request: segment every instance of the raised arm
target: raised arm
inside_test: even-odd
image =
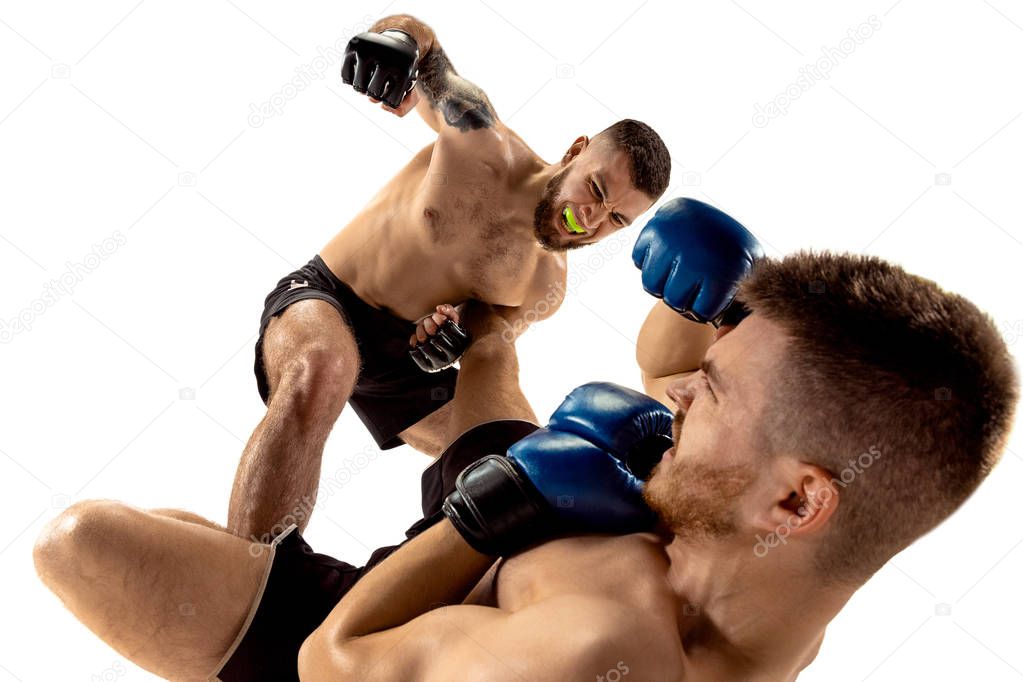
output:
[[[384,18],[375,23],[371,30],[378,33],[387,30],[402,31],[415,41],[419,55],[416,86],[396,113],[405,114],[413,105],[429,126],[440,134],[451,131],[460,132],[494,127],[498,122],[496,113],[485,93],[474,84],[458,75],[430,27],[418,19],[409,15],[392,15]]]
[[[670,383],[681,375],[698,369],[708,348],[717,336],[716,329],[737,324],[747,312],[734,298],[740,283],[763,253],[760,244],[748,230],[728,215],[702,202],[679,197],[664,204],[642,230],[633,249],[634,264],[641,269],[644,290],[659,299],[645,321],[637,341],[637,361],[641,369],[644,387],[648,395],[671,407],[664,391]]]
[[[666,397],[665,390],[672,381],[699,368],[706,352],[715,339],[716,330],[712,325],[698,323],[684,317],[661,301],[657,301],[644,321],[637,338],[636,359],[639,366],[645,393],[666,405],[671,406],[670,400]]]

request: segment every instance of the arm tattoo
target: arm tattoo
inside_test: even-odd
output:
[[[421,92],[426,96],[431,107],[441,112],[447,124],[463,132],[476,129],[492,127],[498,119],[492,105],[486,95],[480,88],[459,76],[444,52],[437,43],[419,62],[418,71],[418,81],[421,86]]]

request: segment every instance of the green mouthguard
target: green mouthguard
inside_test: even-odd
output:
[[[570,208],[566,206],[563,213],[569,228],[571,232],[578,234],[585,233],[585,229],[578,224],[574,215]]]

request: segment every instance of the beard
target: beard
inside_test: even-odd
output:
[[[556,206],[556,201],[569,168],[565,168],[554,175],[545,185],[542,196],[536,206],[534,213],[534,234],[541,247],[549,251],[563,252],[585,245],[580,243],[564,243],[562,231],[558,229],[560,222]]]
[[[676,448],[675,457],[668,462],[658,463],[644,488],[643,498],[665,526],[676,535],[688,540],[701,541],[721,539],[735,535],[738,531],[738,500],[756,479],[753,468],[747,465],[715,466],[680,459]]]

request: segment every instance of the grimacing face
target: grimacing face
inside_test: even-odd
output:
[[[769,509],[785,485],[784,473],[765,462],[762,448],[758,446],[757,420],[768,398],[768,380],[784,355],[784,338],[779,327],[753,314],[734,327],[722,327],[705,356],[703,368],[674,381],[667,389],[668,396],[677,406],[673,431],[673,445],[654,469],[645,487],[644,498],[665,524],[677,535],[695,540],[729,538],[756,525],[760,510]]]
[[[605,141],[581,137],[574,142],[562,161],[562,167],[547,184],[535,210],[534,229],[537,239],[544,248],[554,251],[563,251],[594,243],[629,225],[640,215],[652,206],[654,199],[632,186],[628,156]]]

